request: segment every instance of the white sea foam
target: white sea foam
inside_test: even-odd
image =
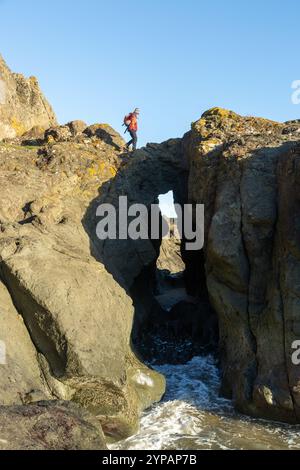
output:
[[[300,427],[251,419],[236,413],[231,402],[219,397],[220,379],[218,369],[213,358],[209,357],[195,357],[189,363],[182,365],[166,365],[154,367],[165,376],[167,380],[167,392],[163,401],[144,413],[142,417],[139,433],[126,440],[110,446],[111,449],[152,450],[164,450],[171,449],[184,450],[207,449],[300,449]]]

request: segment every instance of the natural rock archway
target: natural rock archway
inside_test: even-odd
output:
[[[99,197],[94,200],[90,206],[83,222],[91,240],[91,251],[95,258],[105,265],[106,269],[113,275],[116,281],[126,289],[133,299],[135,307],[135,320],[133,330],[133,338],[137,337],[142,328],[146,327],[148,322],[154,319],[152,317],[155,312],[159,318],[160,308],[154,298],[155,272],[157,259],[159,255],[161,240],[150,240],[151,223],[149,219],[149,240],[133,240],[129,238],[122,240],[101,240],[97,237],[95,228],[99,220],[96,216],[97,208],[102,204],[111,204],[116,208],[117,220],[119,216],[119,196],[127,196],[128,206],[138,203],[145,205],[149,210],[152,204],[158,204],[158,195],[173,191],[175,203],[182,205],[187,202],[188,186],[188,167],[184,157],[181,139],[173,139],[161,144],[149,144],[144,148],[135,152],[124,167],[120,168],[115,178],[100,190]]]
[[[101,188],[99,197],[94,200],[90,206],[84,224],[90,235],[92,252],[107,268],[124,288],[129,289],[133,286],[135,280],[140,274],[144,267],[153,263],[157,258],[157,250],[151,240],[133,240],[129,238],[125,240],[106,240],[102,241],[97,238],[95,228],[97,224],[96,212],[99,205],[109,203],[116,208],[118,221],[119,209],[119,196],[127,196],[128,206],[137,203],[143,204],[148,208],[153,204],[158,203],[158,196],[169,191],[173,191],[175,203],[183,204],[187,201],[188,185],[188,167],[184,158],[181,139],[174,139],[161,144],[149,144],[144,148],[137,151],[124,167],[119,170],[116,176],[105,188]]]
[[[298,339],[299,307],[297,280],[299,265],[298,248],[297,201],[299,149],[299,123],[282,124],[259,118],[244,118],[230,111],[214,108],[203,115],[181,141],[149,146],[137,153],[129,164],[121,170],[105,191],[94,201],[96,205],[106,201],[116,204],[118,196],[126,194],[130,203],[141,202],[150,205],[158,194],[173,189],[176,201],[205,204],[205,251],[191,254],[183,253],[190,279],[194,278],[207,284],[210,301],[218,315],[220,334],[220,353],[223,377],[223,393],[233,399],[238,409],[249,414],[294,422],[299,421],[299,369],[292,361],[292,343]],[[99,241],[92,237],[92,251],[122,285],[132,293],[142,325],[147,315],[138,303],[144,295],[149,306],[149,300],[144,289],[149,280],[149,274],[157,257],[157,250],[151,241]]]
[[[201,314],[204,303],[211,304],[218,316],[223,393],[232,399],[239,410],[253,415],[293,422],[300,422],[300,369],[292,360],[292,343],[299,339],[300,305],[299,277],[300,273],[299,230],[299,122],[282,124],[258,118],[244,118],[232,112],[216,108],[207,112],[182,139],[173,139],[161,144],[151,144],[129,156],[122,154],[123,138],[106,124],[90,126],[78,122],[50,130],[34,142],[35,146],[27,146],[28,136],[20,137],[18,141],[2,143],[0,149],[1,194],[5,203],[0,208],[0,308],[1,340],[7,342],[9,363],[4,365],[0,380],[2,405],[27,405],[42,400],[62,399],[75,401],[96,415],[106,434],[120,438],[135,432],[141,411],[162,397],[165,387],[164,378],[140,361],[131,342],[149,319],[159,321],[161,311],[153,293],[153,276],[161,240],[98,240],[96,208],[103,203],[111,203],[118,209],[119,196],[127,196],[128,204],[143,203],[148,207],[157,201],[158,195],[172,190],[177,203],[205,204],[205,244],[203,250],[189,253],[182,248],[182,258],[186,266],[185,281],[190,294],[198,299],[200,321],[206,322]],[[193,319],[194,312],[184,302],[173,311],[177,319]],[[21,353],[11,339],[13,333],[22,349]]]

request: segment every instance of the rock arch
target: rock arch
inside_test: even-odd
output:
[[[92,202],[85,217],[84,224],[90,236],[91,242],[91,250],[95,257],[103,263],[107,269],[126,290],[131,289],[136,279],[141,273],[145,267],[156,261],[158,254],[157,249],[160,245],[150,240],[108,240],[102,241],[97,238],[95,228],[97,223],[96,214],[97,207],[101,204],[110,203],[118,210],[119,197],[126,195],[128,200],[128,204],[140,203],[150,208],[151,204],[157,203],[159,195],[172,190],[174,195],[174,201],[182,205],[187,201],[188,193],[188,167],[184,155],[181,139],[173,139],[160,144],[149,144],[144,148],[137,151],[124,167],[120,169],[116,177],[100,189],[99,197]]]

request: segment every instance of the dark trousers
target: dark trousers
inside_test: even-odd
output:
[[[127,144],[128,149],[131,144],[133,145],[133,150],[136,150],[137,144],[137,140],[138,140],[137,136],[137,132],[133,130],[128,130],[129,133],[131,137],[131,139]]]

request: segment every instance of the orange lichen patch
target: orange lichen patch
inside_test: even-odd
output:
[[[282,125],[275,121],[269,119],[257,117],[249,116],[244,117],[230,110],[224,109],[219,107],[215,107],[210,109],[203,113],[201,118],[198,123],[206,124],[207,120],[211,118],[224,120],[228,119],[235,120],[242,120],[254,123],[259,125],[259,124]]]
[[[26,129],[23,124],[14,117],[13,117],[10,122],[11,126],[15,131],[17,136],[22,136],[26,131]]]
[[[99,169],[99,173],[101,173],[105,170],[106,164],[103,162],[99,162],[98,165]]]
[[[259,134],[277,132],[283,124],[267,119],[255,117],[243,117],[230,110],[223,109],[223,108],[216,107],[210,109],[204,113],[200,119],[192,124],[192,131],[196,137],[202,141],[207,140],[211,141],[212,146],[215,142],[212,141],[217,138],[219,140],[224,141],[230,136],[234,137],[244,134]]]
[[[37,135],[41,134],[45,132],[45,127],[38,125],[36,126],[34,126],[23,134],[24,135],[30,134]]]
[[[115,177],[117,173],[117,169],[116,168],[111,166],[109,169],[109,170],[111,173],[113,177]]]
[[[30,83],[34,85],[38,85],[38,81],[37,77],[34,76],[30,76],[29,79]]]
[[[97,175],[97,169],[94,167],[90,167],[89,169],[88,167],[88,172],[89,176],[93,177]]]
[[[210,139],[205,139],[200,143],[199,147],[198,147],[202,154],[203,153],[208,153],[213,151],[221,147],[223,143],[220,139],[212,138]]]
[[[204,114],[203,112],[202,118],[208,118],[212,116],[218,117],[222,119],[231,119],[240,118],[240,116],[234,112],[230,110],[225,109],[218,107],[213,107],[205,112]]]
[[[55,141],[54,137],[51,135],[47,135],[46,139],[48,144],[54,143]]]
[[[104,162],[100,162],[93,165],[93,166],[88,168],[88,172],[89,176],[93,177],[98,176],[103,176],[104,173],[106,168],[106,164]]]

